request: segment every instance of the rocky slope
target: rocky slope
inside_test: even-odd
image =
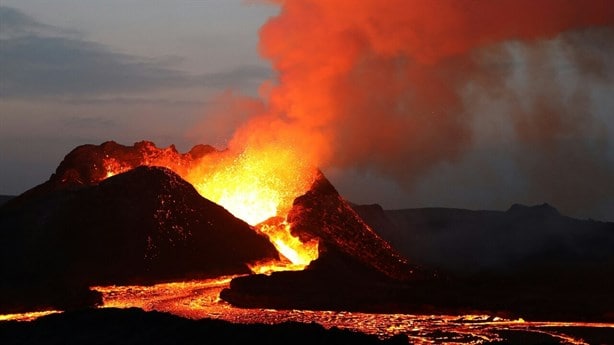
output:
[[[278,257],[276,250],[265,237],[257,234],[246,224],[218,205],[201,197],[192,186],[167,168],[139,167],[109,178],[97,184],[67,187],[44,193],[30,193],[4,205],[0,210],[0,270],[2,294],[0,306],[16,308],[37,300],[36,296],[55,295],[49,291],[74,290],[78,287],[96,284],[141,283],[164,280],[243,273],[249,273],[246,263]]]

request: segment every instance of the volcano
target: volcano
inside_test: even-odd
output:
[[[67,309],[100,303],[100,296],[87,288],[101,284],[142,284],[239,274],[219,296],[237,307],[418,313],[439,312],[455,313],[513,311],[525,316],[566,318],[608,318],[612,303],[603,303],[611,290],[611,250],[611,225],[565,218],[549,205],[534,207],[514,206],[506,212],[435,209],[384,212],[379,206],[361,207],[345,201],[320,170],[301,176],[285,171],[269,176],[283,165],[267,152],[265,161],[246,161],[244,156],[232,156],[201,144],[184,154],[172,147],[160,148],[145,140],[128,147],[114,142],[77,147],[65,157],[49,180],[4,204],[0,209],[1,309],[6,312],[46,308]],[[468,237],[452,246],[457,250],[473,251],[483,239],[516,238],[522,233],[538,238],[547,233],[545,248],[522,257],[522,266],[512,261],[500,261],[508,267],[488,271],[472,269],[473,274],[460,274],[452,268],[459,264],[473,268],[470,259],[480,263],[479,254],[491,249],[485,242],[480,250],[455,260],[449,238]],[[579,237],[584,246],[559,246]],[[240,218],[261,219],[270,214],[267,220],[252,224]],[[407,236],[425,232],[435,239],[423,235],[410,242]],[[209,194],[209,189],[231,191]],[[435,248],[426,255],[423,246]],[[384,238],[398,246],[403,255]],[[305,179],[296,183],[284,179]],[[447,263],[431,258],[447,258]],[[284,191],[285,186],[299,187]],[[275,169],[266,166],[271,161]]]
[[[73,291],[96,284],[146,283],[234,274],[246,274],[263,264],[286,261],[278,269],[298,269],[292,259],[304,260],[303,253],[316,260],[308,268],[308,276],[318,277],[309,286],[322,285],[322,278],[340,273],[363,286],[370,286],[380,281],[403,281],[424,279],[430,275],[424,270],[409,263],[365,224],[320,171],[307,192],[295,199],[286,217],[282,214],[253,227],[237,218],[221,206],[201,196],[194,186],[179,175],[190,176],[191,171],[206,158],[221,153],[210,146],[198,145],[187,153],[178,153],[174,147],[158,148],[151,142],[143,141],[128,147],[110,141],[99,145],[84,145],[76,148],[65,157],[48,181],[11,200],[0,209],[0,222],[2,226],[2,289],[9,298],[0,304],[9,310],[18,309],[20,305],[43,305],[64,307],[63,297],[41,295],[36,287],[57,286],[54,291]],[[287,236],[278,236],[288,230]],[[274,274],[271,279],[282,276]]]

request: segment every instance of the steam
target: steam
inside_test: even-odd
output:
[[[609,141],[613,133],[607,130],[607,120],[594,106],[593,96],[596,90],[606,88],[612,91],[614,51],[614,30],[592,29],[562,34],[557,41],[536,43],[524,51],[524,74],[534,76],[529,79],[530,83],[519,83],[521,87],[511,88],[506,94],[513,111],[512,119],[518,142],[514,158],[525,177],[527,185],[525,199],[534,200],[539,196],[548,200],[555,200],[557,206],[566,211],[578,214],[597,214],[602,217],[611,217],[611,211],[614,206],[614,157],[608,157],[613,144]],[[612,116],[612,109],[600,104],[609,112],[608,118]],[[543,61],[551,61],[550,65]]]
[[[230,146],[241,147],[274,143],[295,149],[306,162],[325,168],[372,171],[395,180],[409,190],[424,176],[444,163],[459,166],[476,144],[475,106],[484,96],[499,100],[513,130],[510,141],[514,146],[510,155],[517,173],[523,177],[525,199],[538,195],[567,209],[576,209],[582,205],[598,204],[614,192],[608,178],[613,172],[612,163],[603,158],[608,145],[608,134],[600,130],[591,101],[591,90],[580,83],[591,81],[609,82],[612,75],[611,67],[614,8],[608,0],[475,1],[467,0],[412,1],[404,0],[304,0],[280,1],[281,12],[261,28],[260,53],[271,61],[279,78],[262,86],[260,92],[266,101],[234,135]],[[552,50],[560,55],[577,80],[562,80]],[[583,44],[582,35],[599,36],[607,51],[600,55],[597,48]],[[492,67],[498,61],[508,61],[510,66]],[[597,183],[605,183],[607,195]]]

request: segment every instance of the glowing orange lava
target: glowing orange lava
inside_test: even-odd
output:
[[[153,310],[166,312],[183,317],[195,319],[207,318],[220,319],[243,324],[255,323],[274,324],[290,321],[308,323],[315,322],[327,328],[335,327],[376,335],[382,338],[387,338],[399,334],[407,335],[411,344],[464,344],[473,345],[505,342],[500,331],[511,332],[541,334],[551,337],[562,344],[585,345],[589,344],[578,335],[567,334],[566,328],[571,329],[580,327],[608,329],[614,328],[613,323],[530,321],[519,319],[509,319],[488,315],[426,315],[371,313],[340,311],[316,311],[291,309],[285,310],[237,308],[220,299],[219,295],[221,290],[228,287],[233,277],[220,277],[213,279],[158,284],[149,286],[97,286],[91,288],[103,294],[103,307],[116,307],[120,308],[137,307],[148,311]]]
[[[18,313],[4,314],[0,314],[0,321],[31,321],[36,319],[40,317],[61,312],[57,310],[47,310],[45,311],[38,311]]]
[[[276,218],[258,225],[257,228],[259,232],[269,237],[269,239],[277,249],[280,254],[288,260],[286,262],[270,261],[260,262],[250,265],[250,269],[255,273],[268,274],[275,271],[284,270],[301,270],[318,257],[318,240],[312,240],[304,243],[291,234],[291,230],[290,226],[284,219]]]
[[[293,149],[271,144],[257,149],[249,148],[237,154],[227,151],[211,153],[197,160],[186,161],[167,149],[162,149],[144,160],[144,165],[161,166],[173,170],[193,185],[202,196],[224,207],[235,216],[254,226],[257,231],[267,236],[283,257],[281,262],[254,263],[250,266],[255,273],[267,273],[280,270],[301,270],[318,256],[318,244],[316,240],[304,243],[290,233],[290,226],[284,222],[295,198],[305,193],[310,187],[316,175],[316,170],[304,161],[300,155]],[[130,169],[130,165],[124,164],[113,157],[105,157],[103,165],[105,179]],[[264,223],[272,217],[283,219],[280,224]]]
[[[191,169],[185,178],[194,185],[201,195],[223,206],[237,217],[252,225],[256,225],[272,217],[285,215],[291,207],[294,199],[307,191],[313,181],[315,171],[301,162],[300,157],[292,150],[272,146],[256,150],[249,148],[237,155],[228,157],[205,156],[197,166]]]
[[[107,156],[103,161],[104,163],[105,178],[108,178],[131,169],[130,165],[123,164],[115,158]]]

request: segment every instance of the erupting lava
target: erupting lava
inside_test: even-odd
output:
[[[285,218],[292,206],[293,200],[307,191],[313,182],[316,175],[316,169],[303,161],[295,150],[272,145],[256,149],[249,148],[237,154],[227,151],[215,151],[198,158],[191,159],[189,154],[179,155],[173,148],[159,149],[153,146],[146,146],[148,154],[142,159],[141,165],[162,166],[173,170],[193,185],[202,196],[222,206],[234,215],[251,225],[259,232],[267,236],[284,258],[284,262],[274,262],[258,263],[250,266],[254,272],[265,273],[277,270],[301,270],[318,256],[318,241],[303,243],[290,233],[290,225],[285,222]],[[134,168],[132,164],[110,155],[103,159],[104,179]],[[273,221],[265,222],[273,217]]]
[[[419,175],[442,162],[458,158],[470,144],[471,131],[464,105],[464,96],[460,93],[476,74],[483,73],[474,56],[479,49],[510,40],[533,41],[554,36],[566,30],[611,25],[614,14],[608,1],[596,0],[587,6],[581,1],[542,0],[538,7],[527,1],[508,0],[476,2],[471,0],[419,1],[396,0],[384,1],[312,0],[292,1],[270,0],[281,7],[279,15],[271,18],[260,30],[260,54],[271,62],[277,78],[261,84],[261,99],[239,97],[232,102],[245,102],[248,115],[245,122],[233,133],[227,152],[208,151],[204,156],[178,155],[174,149],[150,150],[139,164],[164,166],[176,172],[193,185],[201,195],[219,204],[269,237],[281,253],[296,267],[303,267],[317,256],[317,243],[306,244],[293,237],[286,223],[259,225],[273,217],[285,218],[295,198],[308,190],[315,177],[315,167],[367,168],[408,186]],[[104,163],[106,177],[134,167],[133,157],[122,163],[110,156]],[[531,11],[516,10],[524,7],[531,7]]]
[[[207,156],[186,175],[186,180],[192,183],[201,195],[223,206],[237,217],[256,227],[259,232],[267,236],[281,254],[291,262],[281,265],[277,263],[262,263],[254,265],[250,268],[257,273],[264,273],[276,270],[301,270],[318,256],[318,241],[303,243],[290,233],[290,226],[286,223],[285,218],[291,207],[294,199],[307,191],[313,182],[316,171],[302,161],[295,151],[274,146],[269,146],[257,150],[248,148],[239,155],[228,157],[219,162],[210,161]],[[280,217],[285,221],[281,224],[268,224],[262,223],[274,217]]]
[[[201,195],[223,206],[237,217],[252,225],[256,225],[274,216],[283,216],[290,210],[294,198],[306,192],[313,181],[314,171],[301,163],[299,158],[293,150],[270,147],[260,150],[248,149],[236,156],[224,157],[213,157],[205,156],[199,164],[189,171],[185,178],[194,185]]]
[[[271,242],[275,246],[279,253],[289,260],[291,264],[274,262],[266,262],[250,265],[250,269],[255,273],[267,273],[280,270],[301,270],[318,257],[318,241],[314,240],[304,243],[298,238],[292,235],[290,226],[284,218],[282,222],[276,222],[279,218],[270,220],[272,221],[262,223],[257,226],[258,231],[267,236]]]

